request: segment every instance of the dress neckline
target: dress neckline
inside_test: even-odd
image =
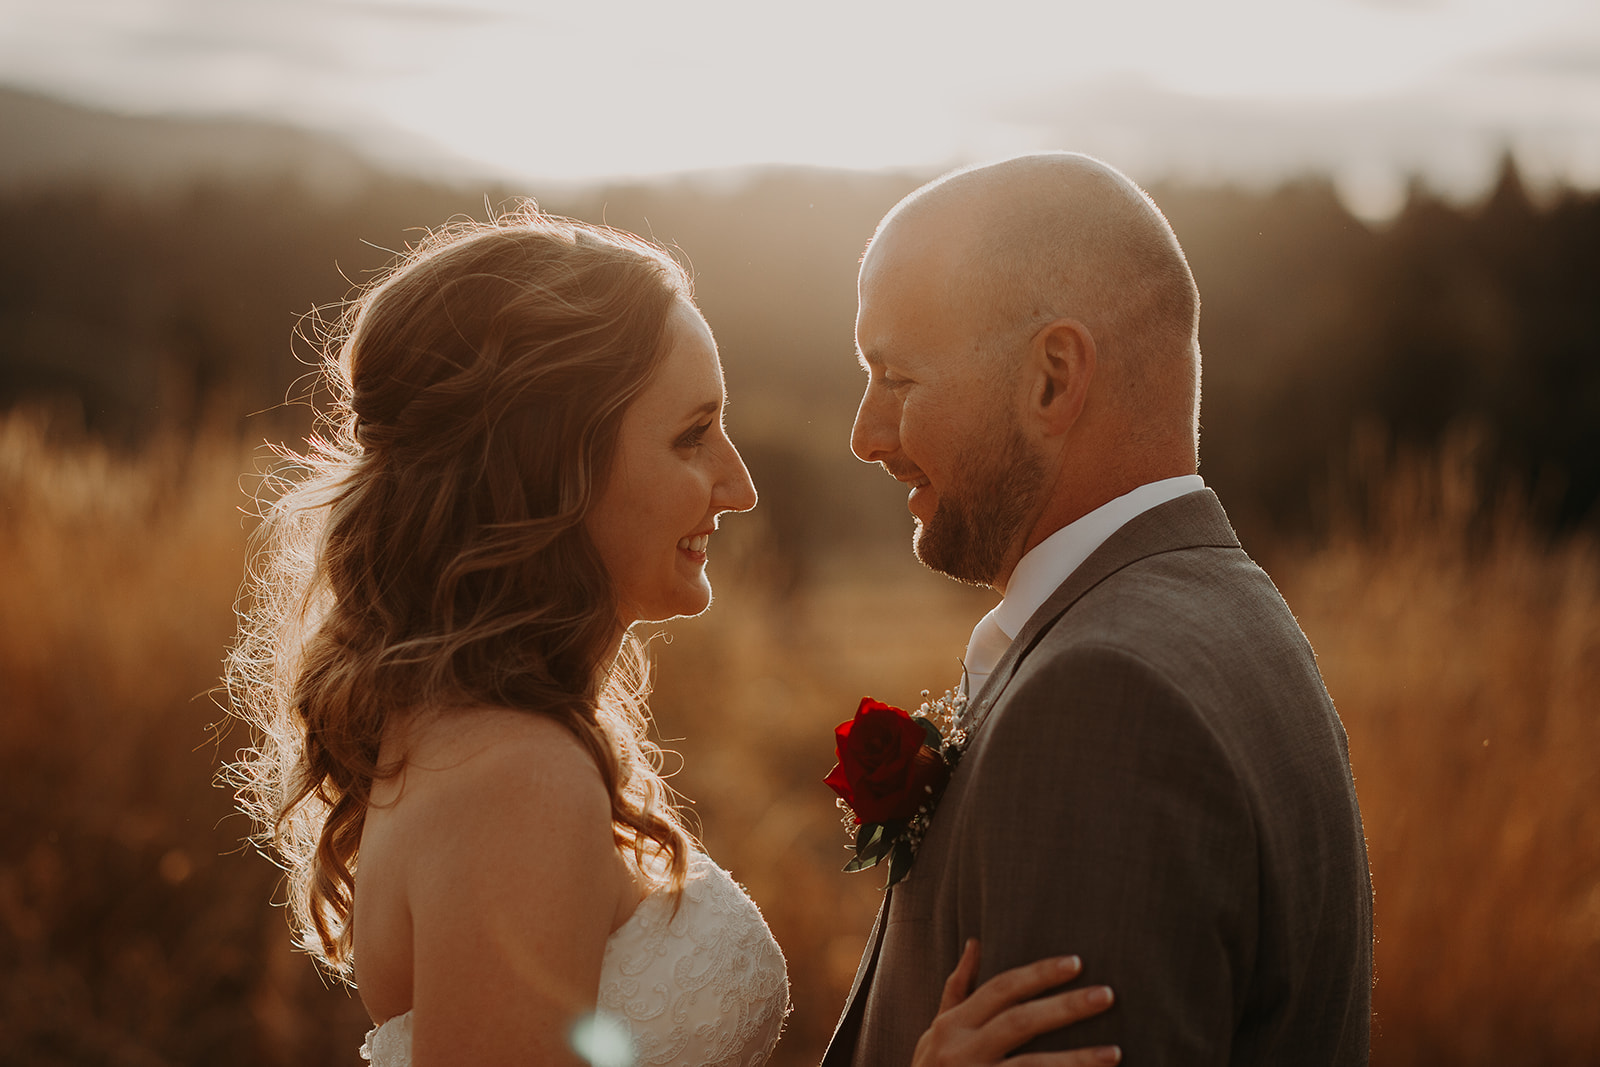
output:
[[[647,907],[655,906],[656,902],[670,900],[674,892],[664,887],[657,887],[646,893],[639,901],[627,918],[607,936],[607,946],[631,927],[642,923],[649,917],[645,915]],[[696,849],[690,849],[685,879],[686,884],[696,874],[712,863],[708,856]],[[371,1028],[366,1036],[369,1047],[376,1034],[392,1024],[398,1024],[400,1020],[409,1020],[412,1016],[412,1009],[389,1017]]]

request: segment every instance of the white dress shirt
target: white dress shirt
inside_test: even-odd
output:
[[[1206,488],[1202,478],[1197,474],[1170,478],[1146,484],[1095,509],[1047,537],[1019,561],[1009,581],[1005,597],[974,628],[965,659],[967,693],[976,694],[1025,623],[1088,557],[1132,518],[1176,498]]]

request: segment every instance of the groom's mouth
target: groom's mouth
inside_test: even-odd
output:
[[[931,483],[924,472],[914,466],[880,460],[880,464],[889,475],[908,487],[910,491],[908,497],[908,509],[917,516],[917,502],[931,491]]]
[[[926,482],[925,475],[915,466],[903,463],[885,460],[880,462],[880,466],[892,477],[899,481],[909,484]]]
[[[903,480],[910,490],[907,501],[908,510],[916,517],[921,518],[918,509],[919,502],[926,500],[933,492],[930,481],[924,477]]]

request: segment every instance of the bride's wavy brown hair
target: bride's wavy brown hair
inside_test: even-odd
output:
[[[531,207],[488,224],[464,223],[431,234],[346,308],[321,350],[331,407],[304,455],[288,453],[258,534],[225,682],[233,712],[253,725],[253,744],[229,770],[258,842],[276,850],[286,868],[292,916],[303,947],[341,978],[350,976],[354,873],[372,784],[401,770],[378,761],[385,723],[416,710],[492,705],[549,716],[563,723],[590,751],[609,792],[617,842],[671,886],[682,887],[689,842],[659,771],[659,750],[645,737],[645,654],[630,635],[618,655],[618,596],[584,524],[610,472],[622,417],[661,364],[669,310],[692,293],[688,275],[665,251],[625,233],[540,214]]]

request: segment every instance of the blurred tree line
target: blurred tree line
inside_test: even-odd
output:
[[[1566,192],[1534,203],[1508,159],[1496,186],[1477,207],[1451,207],[1418,188],[1401,216],[1378,230],[1353,220],[1325,181],[1302,180],[1264,194],[1173,186],[1153,189],[1188,252],[1203,296],[1203,472],[1227,503],[1248,540],[1306,531],[1342,476],[1358,429],[1376,426],[1391,443],[1428,445],[1465,423],[1481,435],[1491,463],[1509,480],[1534,487],[1548,528],[1572,527],[1593,517],[1600,472],[1600,197]],[[279,439],[305,429],[307,378],[316,357],[309,312],[337,303],[427,227],[464,213],[477,218],[531,190],[466,190],[372,173],[365,186],[334,195],[284,179],[209,179],[163,191],[132,191],[97,180],[9,190],[0,199],[0,404],[49,403],[59,423],[133,445],[154,431],[239,419],[250,436]],[[901,544],[908,522],[896,489],[848,455],[847,435],[861,383],[852,348],[855,263],[879,216],[925,175],[778,170],[728,178],[618,186],[539,198],[544,209],[637,231],[678,250],[695,271],[700,301],[721,343],[731,393],[730,425],[763,491],[764,526],[795,576],[842,546]]]

